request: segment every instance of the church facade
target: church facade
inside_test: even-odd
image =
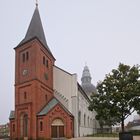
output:
[[[81,85],[77,81],[77,74],[71,74],[60,68],[55,65],[55,58],[51,52],[47,44],[44,33],[39,12],[37,5],[35,10],[28,29],[25,37],[15,49],[16,54],[15,81],[15,111],[11,111],[9,119],[10,119],[10,135],[11,139],[18,139],[23,138],[28,139],[49,138],[67,138],[83,136],[90,134],[96,133],[97,122],[95,119],[95,112],[89,112],[88,108],[90,101],[89,97],[83,89]]]

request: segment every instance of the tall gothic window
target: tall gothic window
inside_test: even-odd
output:
[[[79,111],[78,115],[79,127],[81,124],[81,111]]]
[[[29,52],[26,52],[26,60],[30,59],[29,58]]]
[[[13,124],[13,132],[15,132],[15,124]]]
[[[88,117],[88,127],[90,124],[89,120],[90,122],[89,117],[88,115]]]
[[[48,60],[46,60],[46,67],[48,67]]]
[[[43,56],[43,66],[44,64],[47,68],[49,65],[48,64],[48,60],[44,57],[46,56]]]
[[[25,62],[25,53],[23,53],[22,56],[22,61]]]
[[[24,99],[27,99],[27,94],[28,93],[24,92]]]
[[[86,126],[86,115],[84,113],[84,126]]]
[[[46,94],[45,96],[45,100],[47,101],[48,100],[48,96]]]
[[[92,128],[92,119],[90,119],[90,125]]]
[[[24,133],[24,137],[27,137],[28,135],[28,115],[26,113],[23,118],[23,127]]]
[[[45,57],[43,55],[43,63],[45,66]]]
[[[23,53],[22,56],[22,61],[24,64],[24,62],[29,60],[29,52],[25,52],[27,53]]]
[[[40,131],[43,131],[43,123],[44,122],[40,121]]]

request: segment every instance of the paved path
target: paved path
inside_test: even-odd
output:
[[[140,136],[134,136],[134,140],[140,140]]]
[[[105,137],[107,138],[101,137],[82,137],[78,138],[73,138],[68,140],[119,140],[119,138],[109,138]],[[135,136],[134,135],[133,140],[140,140],[140,136]],[[0,139],[1,140],[6,140],[4,139]]]

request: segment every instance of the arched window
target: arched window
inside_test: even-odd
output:
[[[48,96],[46,94],[45,96],[45,100],[47,101],[48,100]]]
[[[88,117],[88,128],[90,124],[89,119],[89,115]]]
[[[46,67],[48,67],[48,60],[46,60]]]
[[[28,115],[24,113],[22,113],[20,117],[20,137],[27,137],[28,135]]]
[[[92,119],[90,119],[90,127],[92,127]]]
[[[28,93],[24,92],[24,99],[27,99],[27,94]]]
[[[86,126],[86,115],[84,113],[84,126]]]
[[[73,128],[73,123],[71,121],[71,131]]]
[[[29,52],[26,52],[26,60],[30,59],[29,58]]]
[[[43,55],[43,63],[45,66],[45,57]]]
[[[15,124],[13,124],[13,132],[15,132]]]
[[[52,122],[52,126],[64,126],[64,124],[62,120],[60,119],[56,119]]]
[[[27,137],[28,135],[28,115],[26,113],[23,118],[23,127],[24,133],[24,137]]]
[[[78,115],[79,127],[81,124],[81,111],[79,111]]]
[[[43,131],[43,123],[44,122],[40,121],[40,131]]]
[[[25,62],[25,53],[23,53],[22,56],[22,61]]]

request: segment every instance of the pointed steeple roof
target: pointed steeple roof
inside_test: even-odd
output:
[[[43,28],[39,12],[38,7],[37,5],[36,7],[33,15],[29,26],[26,34],[24,39],[22,40],[18,46],[23,44],[29,41],[30,40],[35,39],[33,38],[37,38],[44,46],[48,51],[52,54],[47,44]]]
[[[91,83],[92,76],[91,78],[90,72],[88,66],[85,66],[83,71],[81,81],[82,81],[81,85],[84,90],[89,97],[91,94],[92,93],[97,93],[96,87]]]

